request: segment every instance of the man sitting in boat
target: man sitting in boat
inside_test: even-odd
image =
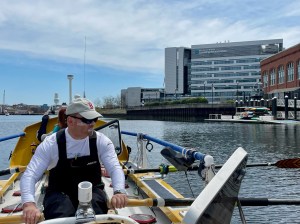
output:
[[[117,157],[114,146],[110,139],[100,132],[95,132],[93,128],[95,123],[100,115],[95,109],[93,104],[86,99],[82,98],[75,99],[68,107],[66,111],[68,127],[57,132],[46,138],[38,147],[21,179],[21,191],[23,207],[23,213],[24,221],[28,224],[36,223],[41,214],[35,203],[35,185],[42,176],[45,170],[49,169],[49,181],[43,204],[45,218],[50,219],[62,217],[70,217],[75,216],[78,204],[78,184],[83,181],[90,181],[93,185],[93,192],[92,205],[96,214],[104,214],[108,212],[107,204],[107,200],[103,184],[101,180],[100,161],[102,162],[112,179],[112,183],[115,193],[111,199],[111,206],[114,208],[122,208],[126,206],[128,201],[125,189],[125,179],[124,174]]]

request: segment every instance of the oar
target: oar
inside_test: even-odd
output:
[[[240,201],[242,206],[263,206],[280,205],[300,205],[300,199],[277,199],[259,198],[239,198]]]
[[[300,158],[294,158],[292,159],[288,159],[280,160],[275,163],[261,163],[247,164],[246,167],[251,167],[270,166],[275,166],[278,168],[300,168]],[[143,173],[152,172],[158,172],[162,174],[166,174],[169,172],[177,172],[178,170],[173,166],[160,166],[159,168],[145,169],[124,169],[124,173],[127,174]],[[189,171],[198,170],[199,166],[192,166],[186,169]],[[223,165],[217,165],[214,167],[219,168],[223,167],[221,166]]]
[[[10,215],[12,216],[0,217],[0,224],[18,224],[23,223],[23,216],[21,215]],[[42,214],[38,221],[39,222],[45,221],[44,220],[44,215]]]
[[[8,136],[4,137],[2,137],[0,138],[0,142],[3,141],[15,138],[25,136],[25,132],[21,132],[21,133]]]
[[[26,166],[20,166],[18,167],[17,167],[9,169],[9,168],[4,170],[0,170],[0,176],[2,176],[6,175],[20,172],[24,172],[26,168]]]
[[[154,207],[183,206],[189,206],[194,202],[194,198],[180,198],[172,199],[152,198],[149,198],[145,199],[128,199],[128,202],[127,207],[143,206],[150,207]],[[262,206],[283,205],[300,205],[300,199],[278,199],[258,198],[238,198],[241,203],[242,206]],[[215,202],[220,204],[223,200],[225,202],[227,203],[230,201],[236,201],[236,198],[226,198],[226,197],[221,199],[222,201],[217,201]]]
[[[279,168],[300,168],[300,158],[295,158],[293,159],[288,159],[280,160],[275,163],[265,163],[249,164],[245,165],[248,167],[265,166],[275,166]],[[123,169],[124,173],[127,174],[145,173],[150,172],[158,172],[162,174],[166,174],[169,172],[177,172],[178,170],[173,166],[160,166],[159,168],[141,169]],[[0,170],[0,176],[6,175],[14,173],[21,172],[25,171],[26,167],[27,166],[20,166],[10,169]],[[186,169],[189,171],[198,170],[199,166],[193,166]],[[221,166],[223,165],[217,165],[214,167],[219,168],[223,167]]]
[[[134,207],[141,206],[152,207],[185,206],[189,206],[194,202],[194,198],[187,198],[167,199],[157,198],[151,199],[153,198],[149,198],[145,199],[128,199],[128,202],[127,207]],[[262,206],[283,205],[300,205],[300,199],[278,199],[258,198],[238,198],[241,203],[242,206]],[[22,215],[12,215],[14,216],[0,217],[0,224],[14,224],[21,223],[22,221]],[[223,198],[224,202],[227,202],[232,200],[236,202],[236,198]],[[43,220],[43,217],[41,217],[39,222]],[[220,201],[215,202],[220,204]]]
[[[290,158],[292,159],[288,159],[280,160],[275,163],[261,163],[247,164],[246,167],[251,167],[268,166],[275,166],[279,168],[300,168],[300,158]],[[223,165],[217,165],[214,167],[219,168],[223,167],[221,166]]]

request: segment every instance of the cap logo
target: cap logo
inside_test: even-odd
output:
[[[94,109],[93,104],[90,102],[88,102],[88,104],[90,108],[90,109]]]

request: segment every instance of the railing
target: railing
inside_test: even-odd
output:
[[[222,114],[209,114],[209,119],[221,119],[222,118]]]
[[[285,107],[285,100],[283,99],[277,99],[277,106],[284,107]],[[289,99],[288,102],[288,107],[290,108],[294,108],[294,101],[293,99]],[[300,108],[300,100],[296,100],[296,107],[299,108]]]
[[[277,111],[277,119],[285,119],[285,112],[283,111]],[[288,119],[295,119],[295,118],[294,114],[295,115],[293,111],[289,111],[288,114]],[[300,111],[298,111],[297,114],[297,118],[300,118]]]

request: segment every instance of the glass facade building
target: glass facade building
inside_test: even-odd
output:
[[[250,97],[259,96],[259,91],[263,88],[260,71],[260,61],[277,53],[282,50],[283,40],[281,39],[275,39],[271,40],[264,40],[241,42],[229,42],[212,44],[192,45],[191,50],[191,57],[190,76],[188,90],[192,96],[205,96],[210,102],[213,98],[213,102],[224,102],[228,100],[236,100],[241,101],[250,100]]]
[[[188,85],[189,87],[188,81],[190,78],[190,72],[191,54],[191,50],[190,48],[180,47],[172,47],[170,48],[166,48],[165,51],[165,94],[168,96],[175,94],[174,95],[187,95],[188,93]]]
[[[269,57],[283,50],[283,39],[273,39],[271,40],[263,40],[239,42],[228,42],[212,44],[192,45],[191,48],[183,47],[171,47],[165,49],[165,94],[169,96],[173,95],[196,96],[194,97],[203,96],[207,98],[209,102],[214,101],[214,103],[232,100],[244,101],[250,98],[259,98],[262,94],[263,83],[265,81],[261,79],[261,73],[260,62],[264,59]]]

